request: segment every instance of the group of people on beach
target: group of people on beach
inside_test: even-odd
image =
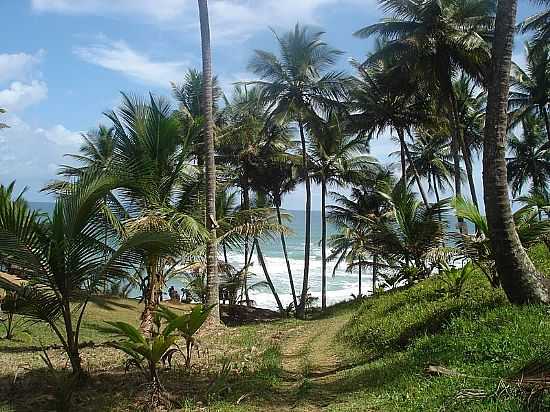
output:
[[[188,290],[184,288],[181,289],[181,294],[176,290],[174,286],[171,286],[168,291],[168,293],[170,301],[175,301],[181,303],[190,303],[191,301],[191,296]]]

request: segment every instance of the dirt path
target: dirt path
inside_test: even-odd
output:
[[[347,314],[306,323],[290,331],[289,335],[282,341],[282,367],[290,382],[298,383],[306,378],[312,381],[326,379],[346,366],[344,360],[339,357],[335,348],[335,336],[349,318]]]

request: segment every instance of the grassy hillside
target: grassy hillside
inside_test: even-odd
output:
[[[180,369],[162,371],[162,379],[175,409],[189,411],[505,411],[550,410],[550,396],[518,386],[512,378],[528,363],[546,358],[550,341],[550,320],[548,307],[535,305],[519,307],[508,304],[501,290],[492,289],[482,275],[474,274],[466,283],[462,294],[458,298],[450,294],[442,280],[434,278],[410,288],[390,292],[358,302],[344,303],[332,307],[329,314],[308,321],[288,320],[225,328],[214,334],[200,337],[201,349],[190,375]],[[141,393],[143,378],[136,370],[125,371],[125,356],[101,344],[113,338],[101,330],[104,321],[114,319],[137,322],[139,310],[134,301],[104,300],[90,306],[84,325],[84,340],[90,346],[83,350],[84,363],[92,378],[88,384],[74,392],[73,406],[82,411],[127,411],[144,409],[146,404]],[[12,411],[53,409],[61,392],[57,389],[60,379],[44,368],[35,342],[49,345],[55,342],[47,329],[39,325],[26,325],[34,344],[22,340],[0,341],[0,394],[0,409]],[[531,250],[532,257],[541,270],[548,273],[550,259],[546,248],[542,246]],[[52,347],[48,353],[57,368],[62,368],[66,361],[61,352]],[[443,375],[428,374],[425,369],[430,366],[442,367]]]

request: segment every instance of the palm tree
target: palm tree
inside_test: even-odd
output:
[[[550,153],[545,146],[546,139],[544,135],[543,129],[540,121],[531,115],[523,118],[522,124],[523,132],[523,138],[521,139],[511,133],[508,142],[510,156],[507,160],[508,181],[511,185],[512,193],[514,197],[518,196],[522,191],[525,185],[530,183],[530,190],[539,193],[544,193],[548,192],[547,188],[548,180],[550,177]]]
[[[192,141],[184,139],[186,135],[181,133],[185,126],[166,101],[161,98],[150,97],[149,101],[123,95],[123,102],[117,111],[107,112],[106,116],[112,121],[116,136],[116,146],[107,173],[120,179],[117,200],[123,208],[122,210],[115,204],[118,215],[122,215],[128,231],[139,231],[154,228],[173,232],[186,239],[185,248],[179,251],[181,254],[194,248],[203,241],[206,236],[205,230],[199,219],[194,218],[196,211],[193,206],[182,201],[187,198],[186,188],[190,181],[194,181],[197,176],[196,168],[189,164],[192,154]],[[173,256],[158,254],[153,251],[144,257],[143,265],[147,275],[144,296],[145,307],[141,319],[141,328],[145,334],[150,334],[153,327],[153,317],[167,273],[176,263]]]
[[[493,288],[501,285],[496,269],[496,258],[491,246],[490,233],[486,217],[482,215],[476,205],[458,197],[452,202],[458,214],[478,227],[478,232],[472,235],[462,234],[457,245],[461,254],[472,261],[488,278]],[[540,215],[543,210],[546,214],[549,210],[548,195],[534,194],[530,196],[517,199],[525,205],[513,214],[513,218],[517,233],[522,245],[526,248],[538,243],[542,240],[548,242],[550,230],[550,221],[540,219]]]
[[[209,234],[209,240],[207,250],[207,261],[208,305],[217,305],[212,311],[210,319],[212,319],[213,323],[218,323],[220,318],[218,305],[219,299],[219,280],[217,272],[217,252],[216,229],[217,225],[216,220],[216,206],[215,202],[216,192],[216,172],[215,157],[214,134],[213,101],[212,66],[211,55],[210,32],[207,0],[198,0],[201,35],[202,57],[203,73],[202,77],[203,83],[202,102],[203,108],[202,112],[205,120],[204,129],[204,135],[206,151],[206,158],[207,206],[206,210],[207,214],[207,226]]]
[[[357,181],[373,163],[372,159],[359,155],[368,148],[365,140],[360,136],[354,135],[347,131],[342,116],[334,111],[330,111],[326,121],[316,116],[311,116],[307,121],[307,126],[314,138],[310,141],[311,165],[313,171],[312,178],[321,185],[321,216],[322,236],[321,240],[322,268],[322,293],[321,304],[322,310],[326,310],[326,266],[327,262],[326,255],[327,229],[326,206],[327,186],[333,185],[342,186],[347,183]]]
[[[505,148],[507,125],[507,112],[511,62],[514,34],[514,26],[517,8],[517,0],[499,0],[497,10],[495,33],[492,49],[492,70],[488,92],[483,158],[483,175],[485,206],[492,248],[495,257],[497,273],[508,299],[513,303],[525,303],[550,302],[550,296],[539,274],[522,246],[514,225],[508,191]]]
[[[372,228],[381,223],[390,209],[390,205],[386,198],[379,192],[380,188],[392,183],[391,171],[380,168],[376,171],[365,174],[363,183],[353,188],[350,196],[333,193],[336,204],[329,206],[328,218],[339,228],[338,233],[330,236],[329,241],[331,248],[329,260],[337,259],[334,269],[333,274],[341,262],[346,262],[348,270],[358,269],[358,281],[359,285],[358,296],[362,296],[362,270],[368,263],[367,259],[369,255],[373,258],[370,264],[372,268],[372,290],[375,291],[379,264],[379,256],[369,250],[369,245],[372,240]]]
[[[363,135],[370,137],[374,135],[379,136],[383,131],[396,129],[399,139],[402,180],[408,184],[407,161],[409,163],[423,200],[426,205],[429,203],[405,140],[405,133],[412,127],[420,125],[429,119],[429,102],[418,93],[417,87],[409,81],[408,71],[392,70],[393,61],[389,59],[379,60],[367,67],[355,64],[358,70],[358,76],[353,79],[353,86],[350,91],[351,97],[351,119],[353,128]]]
[[[181,84],[172,83],[172,92],[173,96],[179,104],[179,114],[183,117],[185,122],[188,126],[186,131],[190,136],[193,143],[193,152],[199,166],[204,166],[205,149],[203,132],[205,119],[202,110],[201,104],[203,89],[203,78],[202,73],[194,69],[189,69],[184,78]],[[223,95],[222,91],[217,81],[217,77],[212,77],[213,114],[214,118],[219,120],[220,114],[218,108],[218,101]]]
[[[460,151],[464,151],[464,140],[460,133],[456,99],[452,82],[458,71],[462,70],[480,83],[484,83],[490,56],[488,36],[492,29],[493,21],[494,2],[489,0],[421,0],[416,2],[399,0],[379,0],[385,10],[393,13],[392,17],[364,28],[354,33],[360,37],[369,37],[375,34],[387,40],[384,46],[368,58],[365,64],[371,64],[389,57],[398,65],[409,69],[414,83],[424,84],[425,90],[429,90],[444,108],[453,133],[452,145],[453,145],[455,188],[456,195],[461,197],[460,164]]]
[[[218,160],[229,167],[231,174],[235,176],[235,181],[241,192],[241,209],[250,211],[251,203],[251,190],[255,187],[255,182],[260,174],[258,170],[265,160],[284,153],[290,144],[290,134],[286,125],[277,123],[270,117],[262,95],[262,90],[257,86],[239,85],[235,86],[232,99],[227,101],[223,111],[224,125],[223,132],[218,144]],[[243,276],[245,283],[247,278],[246,273],[248,261],[254,247],[250,248],[250,243],[247,237],[244,243],[244,256],[245,266]]]
[[[535,32],[533,40],[537,47],[546,47],[550,38],[550,9],[543,9],[542,11],[528,18],[519,25],[521,32],[524,33],[533,31]],[[533,0],[537,3],[544,5],[550,5],[550,0]]]
[[[25,274],[25,282],[21,285],[15,285],[5,282],[0,284],[3,288],[16,292],[22,314],[32,319],[46,322],[57,336],[68,356],[74,374],[81,375],[82,369],[79,348],[80,327],[87,304],[94,293],[99,292],[99,287],[109,280],[124,276],[126,272],[139,266],[142,254],[151,250],[170,252],[177,248],[177,239],[170,233],[157,230],[135,232],[121,236],[121,232],[110,226],[108,244],[103,243],[104,228],[110,217],[104,206],[104,196],[118,184],[112,177],[83,176],[79,182],[68,187],[64,195],[58,198],[51,217],[33,211],[26,203],[10,197],[4,187],[0,187],[0,255],[3,260],[20,268]]]
[[[547,106],[550,104],[550,46],[546,46],[542,48],[536,49],[533,45],[526,43],[525,48],[527,56],[527,66],[524,71],[519,65],[512,63],[512,81],[511,85],[512,89],[508,102],[508,107],[510,111],[509,119],[510,128],[518,124],[527,116],[537,114],[544,122],[548,141],[550,142],[550,119]]]
[[[281,36],[276,36],[280,51],[280,56],[257,49],[249,67],[254,73],[260,76],[262,80],[255,83],[262,87],[266,99],[272,106],[272,115],[277,118],[289,118],[297,122],[300,134],[304,180],[306,192],[305,208],[306,212],[305,223],[304,273],[300,302],[297,311],[298,316],[303,316],[307,299],[309,280],[311,221],[311,187],[309,173],[309,158],[304,127],[306,119],[310,113],[331,107],[345,95],[345,76],[341,73],[330,71],[340,53],[322,41],[323,32],[314,32],[297,24],[293,30]]]
[[[433,250],[440,247],[445,233],[445,224],[443,220],[439,220],[438,216],[446,212],[446,204],[443,202],[428,206],[417,200],[414,193],[400,181],[396,186],[392,187],[388,185],[380,191],[392,207],[388,218],[372,222],[372,231],[368,247],[371,253],[379,255],[388,265],[397,269],[403,277],[411,281],[424,278],[430,275],[432,271],[428,257]]]
[[[256,191],[267,194],[271,197],[271,201],[276,210],[278,224],[282,226],[283,222],[281,211],[282,199],[284,195],[293,191],[299,182],[299,159],[284,150],[282,153],[276,153],[271,157],[262,159],[261,165],[257,169],[253,180],[253,184]],[[290,264],[286,242],[285,234],[282,230],[279,235],[288,273],[290,290],[292,295],[294,308],[298,308],[298,302],[296,294],[293,276]]]
[[[0,130],[5,128],[9,128],[9,126],[7,124],[0,122]],[[2,108],[0,108],[0,114],[2,114],[6,113],[6,110]]]
[[[447,136],[435,133],[431,134],[434,131],[421,129],[417,133],[414,143],[409,146],[412,160],[412,164],[414,164],[419,175],[427,180],[428,184],[428,191],[434,193],[438,204],[441,200],[440,191],[443,191],[452,186],[451,180],[454,172],[453,163]]]
[[[486,96],[485,92],[478,92],[476,83],[463,73],[453,84],[453,88],[456,104],[456,115],[460,129],[461,141],[461,148],[463,155],[470,192],[471,199],[476,206],[478,202],[473,172],[472,158],[474,154],[481,150],[483,138],[483,129],[485,112]]]

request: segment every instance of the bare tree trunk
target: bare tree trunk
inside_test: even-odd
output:
[[[326,268],[327,264],[326,257],[326,207],[326,181],[323,175],[321,183],[321,210],[322,242],[321,240],[322,268],[322,311],[326,310],[326,287],[327,289],[326,280]]]
[[[281,232],[280,237],[284,255],[286,263],[290,286],[293,299],[294,309],[296,309],[298,305],[294,282],[287,250],[286,244],[286,240],[283,232]],[[279,225],[282,225],[282,220],[280,210],[280,200],[275,203],[277,215]]]
[[[284,308],[281,302],[277,292],[267,270],[263,254],[261,248],[257,239],[256,238],[255,243],[259,262],[262,267],[266,280],[275,299],[279,310],[282,314],[285,312]]]
[[[546,302],[550,301],[548,290],[539,274],[523,248],[516,231],[510,204],[506,162],[507,104],[516,12],[517,8],[517,0],[499,0],[497,7],[495,33],[492,49],[492,61],[489,82],[483,158],[484,198],[492,248],[494,253],[497,272],[504,290],[510,302],[520,304]]]
[[[216,189],[216,173],[215,158],[213,110],[212,79],[212,69],[210,35],[208,8],[207,0],[198,0],[201,35],[201,39],[203,74],[203,88],[202,95],[203,115],[205,119],[204,134],[204,138],[206,141],[206,163],[207,185],[207,226],[209,233],[209,238],[207,246],[207,280],[208,290],[207,303],[215,306],[210,313],[210,318],[213,323],[219,323],[220,319],[219,310],[219,279],[217,271],[216,204],[215,205]]]
[[[296,315],[301,318],[305,317],[305,311],[309,287],[309,272],[311,224],[311,189],[309,173],[308,157],[303,124],[300,119],[299,125],[302,153],[306,194],[305,215],[305,236],[304,259],[304,269],[301,296],[299,305],[296,311]]]

